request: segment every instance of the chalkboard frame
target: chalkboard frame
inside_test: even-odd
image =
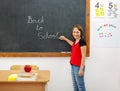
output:
[[[0,52],[0,57],[68,57],[72,54],[70,52],[66,52],[62,53],[60,52]],[[86,52],[87,55],[85,56],[89,57],[90,55],[90,0],[86,0],[86,35],[87,49],[87,54]]]

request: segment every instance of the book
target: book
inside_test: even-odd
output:
[[[17,81],[35,81],[37,77],[37,73],[29,72],[21,72],[18,74]]]

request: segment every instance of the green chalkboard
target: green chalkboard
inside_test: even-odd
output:
[[[71,31],[74,24],[81,24],[84,29],[86,34],[86,0],[3,0],[0,4],[0,52],[70,52],[70,46],[64,42],[58,39],[60,35],[64,35],[69,38],[72,39],[71,36]]]

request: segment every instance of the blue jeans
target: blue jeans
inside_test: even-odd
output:
[[[78,76],[78,72],[80,68],[81,67],[77,66],[71,65],[71,72],[73,84],[74,91],[86,91],[85,87],[84,78],[84,73],[82,77]]]

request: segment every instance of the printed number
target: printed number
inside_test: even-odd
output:
[[[97,8],[99,8],[99,2],[94,6]]]
[[[107,8],[112,9],[113,7],[113,2],[109,2],[109,7]]]

